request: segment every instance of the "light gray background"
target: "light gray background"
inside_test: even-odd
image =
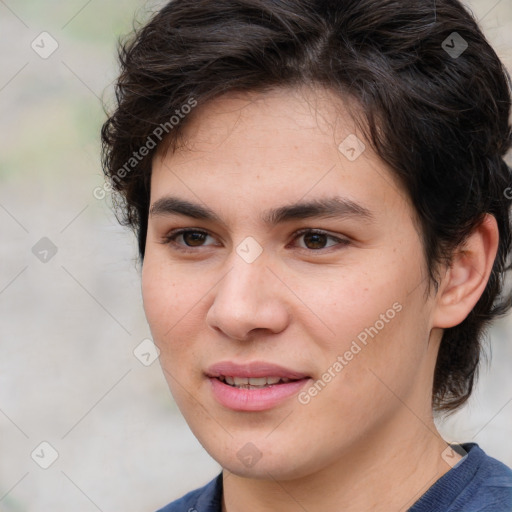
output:
[[[194,438],[171,398],[157,361],[147,368],[134,357],[133,349],[150,334],[143,312],[134,237],[118,225],[106,202],[94,199],[92,189],[103,184],[99,158],[99,130],[104,118],[99,97],[112,98],[111,82],[116,76],[115,44],[118,36],[130,31],[135,10],[141,21],[161,2],[78,0],[65,2],[0,0],[0,236],[0,508],[1,512],[58,510],[118,512],[152,511],[211,479],[220,469]],[[477,442],[490,454],[512,466],[512,318],[498,322],[493,330],[492,361],[489,374],[484,366],[477,393],[467,407],[442,426],[447,440]],[[512,8],[509,0],[475,0],[470,3],[485,32],[508,67],[512,69]],[[29,455],[44,440],[58,451],[58,459],[45,471]],[[33,40],[47,30],[60,46],[49,58],[43,59],[30,47]],[[30,250],[43,237],[49,237],[59,250],[47,264],[38,260]]]

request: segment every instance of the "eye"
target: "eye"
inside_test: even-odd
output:
[[[179,229],[167,234],[161,242],[165,244],[170,244],[185,252],[192,252],[187,247],[193,248],[194,247],[200,247],[204,245],[204,241],[209,237],[212,238],[207,232],[195,229]],[[211,246],[215,244],[207,244]]]
[[[304,238],[304,246],[300,247],[301,249],[318,250],[325,249],[337,245],[345,246],[350,243],[347,239],[341,238],[331,235],[324,231],[307,228],[295,233],[294,240],[301,238]],[[329,239],[335,242],[330,245],[326,246]]]
[[[214,243],[208,244],[203,243],[209,238],[214,238],[205,231],[196,229],[179,229],[171,232],[163,238],[161,243],[171,245],[183,252],[196,252],[193,248],[211,245],[218,245]],[[304,245],[298,247],[301,249],[316,251],[329,248],[337,245],[341,246],[345,246],[349,244],[349,240],[331,235],[324,231],[309,228],[305,228],[295,233],[293,240],[304,238]],[[334,243],[327,245],[329,240]]]

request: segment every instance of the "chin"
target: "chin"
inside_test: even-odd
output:
[[[305,477],[311,472],[307,469],[300,470],[297,468],[293,469],[287,468],[283,468],[281,463],[273,463],[268,461],[264,464],[259,462],[254,468],[248,468],[239,462],[231,464],[222,465],[222,467],[231,473],[243,478],[262,480],[290,481]]]
[[[243,478],[269,480],[293,480],[308,476],[311,472],[314,466],[313,461],[309,461],[304,459],[298,460],[301,455],[300,450],[296,448],[290,447],[290,453],[271,451],[271,447],[260,451],[251,442],[243,444],[241,448],[237,450],[233,450],[234,442],[229,449],[229,453],[219,453],[218,450],[208,450],[209,454],[227,471]]]

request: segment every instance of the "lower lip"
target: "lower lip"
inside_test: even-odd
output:
[[[308,378],[269,386],[264,388],[255,389],[243,389],[228,385],[216,378],[209,378],[214,396],[220,404],[230,409],[240,411],[263,411],[274,407],[286,399],[297,394],[300,389],[311,379]]]

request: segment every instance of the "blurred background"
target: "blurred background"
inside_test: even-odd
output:
[[[116,43],[118,37],[131,31],[134,17],[142,23],[164,2],[71,0],[65,3],[54,0],[0,0],[0,316],[0,512],[63,510],[117,512],[152,511],[212,479],[221,467],[205,452],[188,429],[169,392],[156,359],[151,365],[143,340],[151,337],[142,306],[135,240],[132,234],[118,225],[107,198],[97,200],[92,191],[104,185],[100,163],[99,130],[105,118],[101,100],[111,104],[112,84],[117,72]],[[478,388],[469,405],[439,426],[448,441],[476,442],[491,455],[512,466],[512,317],[499,320],[491,331],[490,363],[482,366]],[[467,2],[503,61],[512,70],[512,6],[509,0],[475,0]]]

